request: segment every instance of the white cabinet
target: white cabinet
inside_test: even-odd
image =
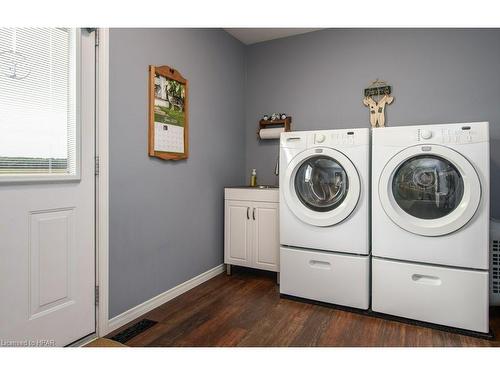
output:
[[[237,265],[279,272],[279,218],[278,189],[272,189],[258,190],[254,188],[225,188],[225,241],[224,262],[229,265]]]

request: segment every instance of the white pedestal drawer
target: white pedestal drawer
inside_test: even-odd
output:
[[[381,259],[372,258],[372,310],[383,313],[438,324],[485,333],[489,332],[488,287],[488,271],[467,270],[437,266],[433,266]]]
[[[369,309],[369,277],[370,257],[300,249],[280,247],[280,293],[329,303],[364,309]]]

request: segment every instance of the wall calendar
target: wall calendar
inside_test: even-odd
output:
[[[188,156],[188,81],[176,70],[168,66],[155,66],[150,65],[149,71],[149,155],[167,160],[175,160],[186,159]]]

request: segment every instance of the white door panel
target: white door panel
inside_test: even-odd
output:
[[[95,77],[95,33],[82,32],[76,34],[81,40],[80,68],[73,73],[80,72],[79,97],[80,135],[77,139],[80,156],[80,174],[74,178],[51,176],[29,176],[30,182],[0,182],[0,296],[0,339],[4,345],[29,346],[62,346],[67,345],[95,331],[95,306],[94,297],[95,275],[95,195],[94,157],[95,153],[94,95]]]
[[[30,234],[30,280],[31,318],[50,309],[54,310],[60,308],[72,302],[70,277],[76,271],[71,268],[74,263],[75,250],[76,244],[74,218],[74,207],[62,210],[43,212],[35,212],[30,214],[30,224],[29,228]]]

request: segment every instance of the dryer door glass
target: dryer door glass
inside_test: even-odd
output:
[[[454,165],[446,159],[433,155],[420,155],[411,158],[402,163],[395,173],[392,182],[392,191],[396,202],[405,212],[415,217],[422,219],[437,219],[446,216],[456,208],[461,202],[464,192],[464,184],[462,176]]]
[[[324,156],[314,156],[304,161],[297,170],[294,181],[296,193],[302,203],[311,210],[322,212],[330,211],[336,209],[345,199],[349,189],[347,174],[343,167],[337,161],[330,157]]]

